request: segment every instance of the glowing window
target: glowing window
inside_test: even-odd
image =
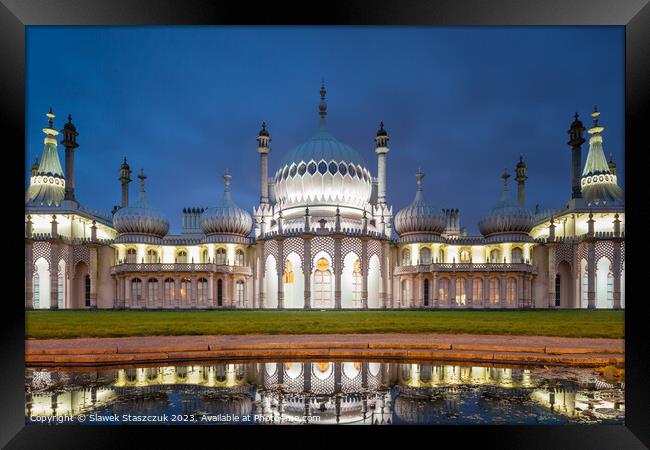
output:
[[[511,306],[516,304],[517,298],[517,284],[515,279],[509,278],[506,283],[506,303]],[[559,294],[556,298],[556,306],[559,306]],[[558,291],[559,293],[559,288]]]
[[[219,265],[225,265],[226,263],[226,250],[223,248],[218,248],[216,251],[216,264]]]
[[[472,284],[472,294],[473,302],[476,303],[481,302],[483,298],[483,280],[474,278]]]
[[[498,304],[499,302],[499,286],[499,280],[495,278],[491,278],[489,284],[489,296],[490,302],[494,304]]]
[[[236,282],[236,295],[238,303],[240,307],[244,306],[244,282],[240,280]]]
[[[469,250],[462,250],[460,253],[460,262],[467,263],[471,262],[470,261],[471,254]]]
[[[156,263],[158,260],[158,256],[156,251],[154,250],[148,250],[147,253],[146,258],[146,262],[149,263]]]
[[[465,305],[466,303],[465,280],[466,279],[461,278],[457,278],[456,280],[455,291],[455,300],[456,304],[461,305]]]
[[[410,263],[411,257],[410,252],[408,249],[404,249],[402,253],[402,264],[403,266],[410,265]]]
[[[136,263],[137,261],[137,252],[135,248],[128,248],[126,254],[126,262],[129,263]]]
[[[131,292],[132,296],[131,297],[132,301],[137,302],[141,301],[142,295],[142,283],[140,279],[136,278],[132,280],[131,285]]]
[[[425,247],[420,249],[420,264],[430,264],[431,262],[431,250]]]
[[[610,271],[607,276],[607,300],[610,306],[610,308],[613,304],[613,275]]]
[[[208,283],[207,279],[203,278],[199,278],[197,281],[197,297],[198,301],[204,302],[207,300],[208,294]]]
[[[164,280],[164,300],[167,301],[171,301],[175,299],[175,283],[173,279],[172,278],[168,278]]]
[[[180,301],[183,303],[187,301],[188,297],[191,298],[191,280],[188,278],[184,278],[181,280],[180,293]]]
[[[315,288],[315,307],[327,307],[331,306],[331,293],[332,279],[331,281],[332,274],[329,268],[329,263],[326,258],[321,258],[317,261],[316,270],[314,274]]]
[[[158,280],[156,279],[149,279],[148,282],[148,301],[153,303],[154,301],[155,303],[158,299]]]
[[[362,281],[361,264],[359,259],[357,258],[354,262],[352,277],[352,298],[354,306],[359,306],[361,301],[362,285]]]
[[[523,263],[523,253],[521,248],[517,247],[514,247],[512,251],[512,263]]]
[[[240,249],[238,249],[235,254],[235,265],[239,266],[243,266],[244,264],[244,252]]]
[[[178,252],[177,253],[177,263],[186,263],[188,262],[187,253],[186,251],[180,251]]]
[[[438,285],[438,297],[440,302],[443,303],[447,303],[449,299],[449,280],[445,278],[439,280]]]
[[[33,308],[36,309],[40,307],[40,285],[38,272],[33,275]]]

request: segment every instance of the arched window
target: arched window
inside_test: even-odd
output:
[[[208,283],[207,279],[203,278],[199,278],[197,281],[197,298],[199,302],[206,302],[208,295]]]
[[[132,280],[131,285],[131,298],[134,304],[135,303],[139,303],[142,297],[142,283],[140,279],[136,278]]]
[[[512,249],[512,253],[511,257],[512,259],[512,263],[523,263],[523,256],[522,249],[518,247],[516,247]]]
[[[429,306],[429,281],[426,277],[423,283],[423,298],[424,306]]]
[[[460,251],[460,262],[465,263],[469,263],[471,259],[471,255],[470,251],[465,249]]]
[[[354,306],[360,306],[361,298],[362,284],[362,280],[361,267],[360,260],[357,258],[354,262],[352,277],[352,298]]]
[[[91,282],[90,275],[87,274],[85,277],[85,306],[90,308],[91,304]]]
[[[149,263],[157,263],[158,261],[158,255],[156,250],[150,249],[148,251],[147,249],[146,262]]]
[[[410,265],[411,257],[410,252],[408,249],[404,249],[402,253],[402,265],[405,266]]]
[[[517,283],[515,279],[509,278],[506,282],[506,303],[511,306],[516,305],[517,301]],[[556,305],[559,306],[559,297],[556,297]]]
[[[313,175],[314,174],[316,173],[317,168],[315,162],[314,163],[313,161],[309,163],[308,170],[309,174]]]
[[[500,299],[499,284],[499,280],[495,278],[491,278],[489,282],[489,299],[491,304],[499,304]]]
[[[465,305],[466,303],[465,280],[462,278],[457,278],[455,282],[456,282],[455,291],[455,303],[458,305]]]
[[[402,305],[409,306],[411,297],[410,280],[403,280],[402,283]]]
[[[187,263],[188,261],[187,253],[185,250],[181,250],[177,252],[177,256],[176,261],[178,263]]]
[[[59,270],[57,282],[57,303],[58,309],[63,309],[64,307],[64,276],[60,268]]]
[[[158,301],[158,280],[154,278],[152,278],[148,280],[148,302],[154,304]]]
[[[218,306],[222,306],[223,300],[223,284],[222,279],[218,279],[217,282],[217,304]]]
[[[34,273],[33,278],[33,308],[36,309],[40,307],[40,278],[38,273]]]
[[[446,261],[445,258],[445,253],[443,249],[441,248],[438,253],[438,260],[440,263],[444,263]]]
[[[582,280],[582,307],[587,309],[588,305],[588,274],[586,271],[583,275]]]
[[[209,253],[207,249],[204,249],[201,254],[202,256],[202,263],[208,263],[208,261]]]
[[[489,262],[493,263],[497,263],[501,262],[500,257],[500,253],[499,249],[494,249],[490,251],[490,253]]]
[[[239,307],[243,307],[244,305],[244,281],[240,280],[236,282],[236,296]]]
[[[439,280],[438,285],[438,294],[439,302],[443,304],[447,304],[449,300],[449,280],[445,278],[443,278]]]
[[[135,248],[128,248],[126,252],[126,262],[129,263],[137,263],[137,252]]]
[[[483,280],[478,278],[474,278],[472,281],[472,295],[473,303],[482,303],[483,301]]]
[[[558,307],[561,305],[561,277],[559,273],[557,273],[555,279],[555,306]]]
[[[331,302],[331,282],[332,274],[330,269],[328,260],[324,258],[320,258],[317,262],[314,274],[315,288],[315,307],[329,307]]]
[[[244,254],[243,250],[239,249],[238,249],[235,254],[235,265],[240,266],[244,266]]]
[[[181,303],[186,303],[188,298],[191,298],[191,280],[188,278],[182,278],[181,280],[180,291],[180,297],[179,299]]]
[[[607,276],[607,297],[608,305],[609,307],[613,307],[613,275],[610,271]]]
[[[419,258],[420,256],[420,264],[423,264],[427,265],[431,263],[431,251],[429,248],[425,247],[420,249],[420,253]]]
[[[175,283],[173,279],[171,278],[167,278],[164,282],[164,300],[167,302],[173,301],[175,298]]]
[[[225,265],[226,263],[226,250],[223,248],[218,248],[216,251],[216,264],[219,265]]]

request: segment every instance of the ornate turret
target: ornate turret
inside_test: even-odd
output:
[[[585,141],[583,134],[585,130],[582,123],[579,119],[577,111],[574,116],[574,120],[571,125],[568,131],[570,138],[568,142],[572,149],[572,193],[571,198],[582,198],[582,194],[580,182],[581,152],[581,146]]]
[[[226,171],[223,177],[224,181],[224,192],[221,200],[215,207],[207,209],[203,214],[201,225],[202,231],[208,236],[212,236],[212,240],[221,242],[222,241],[232,240],[241,241],[247,237],[251,230],[253,225],[253,221],[251,215],[245,210],[237,206],[232,199],[230,187],[232,176]]]
[[[72,121],[71,113],[68,116],[68,121],[62,130],[63,139],[61,143],[65,148],[65,174],[66,178],[65,197],[64,195],[65,200],[75,201],[74,188],[74,150],[79,147],[76,141],[78,133]]]
[[[617,183],[617,176],[611,172],[607,161],[604,154],[602,133],[605,128],[598,124],[600,113],[595,106],[592,115],[594,122],[594,126],[587,131],[591,136],[589,140],[589,151],[582,175],[581,183],[583,196],[588,206],[598,205],[603,206],[622,206],[624,203],[624,193]]]
[[[51,107],[46,115],[48,118],[48,127],[42,129],[45,135],[43,153],[36,173],[31,176],[29,189],[26,196],[26,200],[29,205],[36,206],[59,206],[64,197],[66,182],[60,162],[57,149],[57,143],[56,136],[60,133],[53,128],[53,120],[55,116]]]
[[[614,161],[613,160],[613,155],[614,154],[610,153],[609,161],[608,162],[608,166],[610,170],[610,172],[614,175],[616,175],[616,167],[617,167]]]
[[[438,236],[445,231],[446,221],[445,217],[438,208],[434,208],[426,203],[423,193],[422,179],[424,178],[424,174],[420,170],[416,173],[417,185],[417,189],[415,197],[412,203],[405,208],[399,211],[395,216],[395,230],[401,238],[408,235],[420,235],[425,234]]]
[[[376,145],[375,153],[377,153],[378,161],[378,170],[377,174],[378,178],[377,193],[377,205],[386,205],[386,155],[389,151],[388,145],[389,137],[388,133],[384,128],[384,124],[381,120],[379,130],[377,131],[375,139]]]
[[[520,159],[516,166],[516,180],[518,184],[518,203],[520,207],[525,207],[525,181],[528,179],[527,174],[527,167],[523,159],[523,155],[520,154]]]
[[[125,156],[122,164],[121,164],[119,172],[120,176],[118,179],[121,184],[121,190],[122,194],[121,207],[125,207],[128,206],[128,199],[129,195],[128,186],[131,181],[132,181],[130,177],[131,173],[131,169],[127,162],[126,158]]]
[[[268,155],[271,150],[269,144],[271,140],[271,136],[266,128],[266,122],[262,122],[262,129],[260,130],[256,139],[258,143],[257,151],[260,155],[260,204],[265,205],[269,204],[269,193],[268,170]]]
[[[510,176],[506,170],[501,177],[503,180],[503,190],[499,201],[495,207],[485,216],[479,221],[479,231],[486,237],[502,234],[528,234],[532,228],[534,219],[531,211],[512,202],[508,188],[508,179]]]
[[[31,176],[35,176],[37,174],[39,166],[39,162],[38,157],[35,157],[33,164],[32,162],[31,171]]]

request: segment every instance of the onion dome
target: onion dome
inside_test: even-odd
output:
[[[169,223],[163,214],[149,205],[146,199],[144,187],[144,180],[147,178],[141,169],[141,173],[137,176],[140,180],[140,191],[138,200],[134,203],[117,210],[113,216],[113,226],[119,234],[130,234],[151,236],[161,238],[165,236],[169,230]]]
[[[269,136],[269,133],[266,128],[266,122],[263,121],[262,124],[262,128],[259,133],[258,136]]]
[[[583,196],[588,206],[598,205],[601,206],[619,206],[624,204],[624,195],[623,190],[617,185],[617,176],[612,171],[605,157],[602,144],[603,140],[601,133],[606,129],[598,124],[598,118],[600,113],[595,106],[593,114],[591,114],[594,119],[594,126],[587,131],[591,136],[589,140],[589,151],[581,179],[581,187]]]
[[[503,191],[500,199],[496,206],[485,216],[479,222],[479,231],[486,237],[501,234],[523,233],[528,234],[533,226],[534,217],[531,211],[515,203],[511,200],[508,188],[508,178],[511,176],[506,172],[502,175],[503,183]]]
[[[378,137],[383,136],[387,136],[388,134],[386,130],[384,128],[384,124],[382,120],[380,123],[380,127],[376,134]]]
[[[253,221],[251,215],[245,210],[237,206],[233,201],[231,196],[230,185],[231,176],[227,173],[224,176],[225,185],[223,197],[216,207],[207,209],[202,216],[201,227],[203,232],[207,235],[227,234],[245,237],[250,233],[253,225]]]
[[[370,200],[372,188],[372,177],[364,161],[357,151],[339,141],[327,130],[325,118],[327,111],[327,106],[324,100],[326,91],[323,85],[320,92],[322,101],[319,106],[320,124],[319,132],[306,142],[289,151],[282,160],[280,168],[275,175],[274,188],[276,201],[287,207],[323,204],[336,204],[361,208],[367,205]]]
[[[446,219],[441,210],[433,207],[427,204],[423,196],[422,181],[424,175],[420,170],[416,173],[417,183],[417,189],[415,197],[412,203],[398,212],[395,217],[395,230],[399,236],[429,234],[439,235],[444,232],[446,225]]]
[[[47,114],[49,126],[43,129],[45,136],[44,140],[44,148],[38,168],[34,172],[34,166],[32,166],[32,175],[30,179],[30,185],[26,197],[27,204],[31,206],[59,206],[64,197],[65,189],[65,179],[58,155],[56,136],[60,133],[53,128],[53,120],[55,116],[50,108]]]

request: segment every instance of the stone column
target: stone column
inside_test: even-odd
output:
[[[416,277],[417,281],[416,280],[417,286],[417,299],[415,305],[418,308],[422,308],[424,305],[423,279],[423,275],[422,273],[418,273]]]
[[[393,268],[391,255],[392,251],[388,242],[386,242],[386,279],[385,278],[386,286],[386,301],[387,307],[395,308],[394,307],[393,278]]]
[[[588,265],[587,269],[588,273],[588,309],[596,309],[596,274],[595,251],[595,242],[590,240],[587,244],[588,248],[588,259],[587,261]]]
[[[456,305],[456,274],[452,272],[449,290],[449,307],[455,307]]]
[[[50,273],[50,309],[54,310],[58,308],[58,263],[54,261],[51,256],[50,261],[50,265],[49,269]],[[57,254],[59,252],[55,252],[56,244],[53,244],[50,249],[51,255]],[[85,289],[84,294],[85,296]]]
[[[304,304],[303,306],[305,310],[311,309],[311,275],[312,271],[311,250],[311,236],[305,236],[303,240],[303,265],[304,287]]]
[[[174,278],[174,287],[175,291],[174,304],[174,308],[178,308],[181,302],[180,295],[181,282],[181,278],[177,276],[175,277]]]
[[[333,264],[335,279],[335,292],[334,290],[335,298],[335,309],[339,310],[342,308],[341,301],[341,276],[343,263],[341,253],[342,253],[341,248],[342,242],[341,237],[337,236],[334,239],[334,259]],[[363,266],[363,260],[362,262],[362,268]]]
[[[208,284],[207,303],[207,307],[213,307],[215,303],[214,288],[214,275],[215,274],[211,273],[208,276]]]
[[[33,309],[33,279],[34,275],[33,246],[33,242],[30,240],[26,240],[25,255],[25,277],[26,281],[25,292],[25,309]]]
[[[334,365],[334,392],[337,393],[341,393],[342,387],[342,363],[339,361],[333,363]]]
[[[158,284],[156,307],[159,308],[163,308],[164,306],[164,279],[166,279],[162,276],[158,276],[157,279],[157,286]]]
[[[548,308],[555,308],[555,298],[556,294],[555,289],[555,279],[556,275],[555,262],[555,245],[550,245],[548,253]]]
[[[432,292],[432,297],[430,294],[430,298],[431,296],[433,300],[433,307],[435,308],[439,308],[439,304],[438,287],[437,285],[438,283],[437,273],[435,272],[433,273]]]
[[[369,270],[368,251],[368,239],[362,239],[361,263],[362,267],[362,290],[361,294],[362,308],[364,309],[368,309],[368,274]],[[342,267],[342,261],[339,263]],[[340,283],[339,288],[340,290]]]
[[[467,277],[465,279],[465,289],[466,301],[466,305],[467,309],[472,307],[473,299],[473,288],[472,284],[473,282],[473,278],[471,273],[469,273]]]
[[[260,273],[258,278],[259,282],[258,293],[257,305],[255,305],[255,298],[254,301],[254,307],[265,308],[265,287],[264,283],[265,277],[265,266],[264,249],[264,245],[262,241],[257,245],[258,249],[259,261]]]
[[[613,278],[613,309],[621,309],[621,245],[620,241],[614,241],[613,246],[613,262],[612,266]]]
[[[387,298],[388,275],[389,271],[388,244],[387,240],[382,243],[382,248],[381,269],[380,267],[381,280],[379,292],[379,304],[382,309],[386,309],[388,307]]]
[[[311,390],[311,383],[312,367],[312,363],[310,362],[304,362],[303,365],[303,369],[304,391],[306,392],[310,392]]]
[[[524,281],[522,276],[521,275],[517,277],[517,296],[516,301],[514,306],[515,308],[519,308],[524,298]]]
[[[499,304],[501,308],[505,307],[506,285],[506,277],[505,273],[501,273],[500,275],[499,294]]]
[[[411,308],[415,308],[416,306],[416,292],[418,288],[416,281],[416,275],[412,273],[409,277],[410,286],[411,288],[409,293],[410,297],[408,300],[408,307]]]
[[[276,265],[277,271],[277,283],[278,287],[277,298],[278,303],[277,308],[282,310],[284,307],[284,285],[283,280],[285,259],[284,254],[283,243],[283,239],[277,239],[278,255],[278,261]]]
[[[124,290],[125,308],[130,310],[131,306],[131,280],[129,276],[125,276],[123,280],[124,284]]]
[[[493,306],[490,303],[489,277],[488,273],[484,273],[483,276],[483,307],[485,308]]]
[[[191,291],[189,296],[190,300],[189,302],[192,308],[196,308],[198,301],[198,297],[197,299],[198,294],[197,281],[198,280],[196,276],[192,276],[190,285],[191,287]]]

